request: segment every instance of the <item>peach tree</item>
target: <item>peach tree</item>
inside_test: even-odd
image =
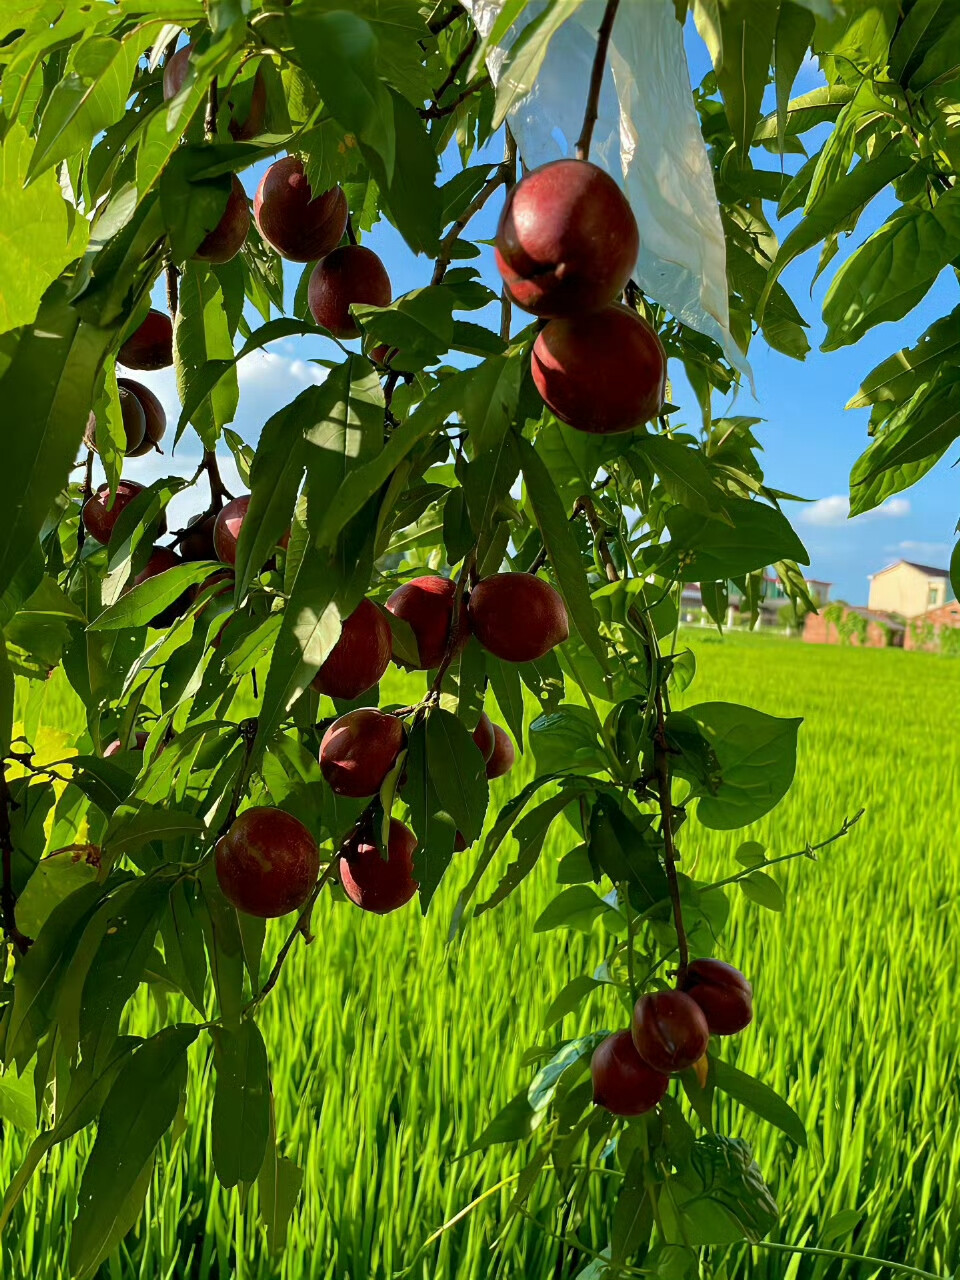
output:
[[[95,1125],[71,1239],[72,1272],[91,1276],[139,1218],[158,1149],[182,1113],[189,1055],[212,1057],[212,1159],[222,1185],[255,1187],[270,1246],[279,1248],[302,1181],[274,1126],[267,1051],[256,1020],[292,948],[311,941],[311,910],[322,893],[343,910],[427,909],[443,877],[459,880],[453,935],[524,887],[555,824],[571,834],[539,931],[603,922],[610,952],[594,974],[571,974],[528,1055],[532,1079],[473,1144],[522,1143],[529,1157],[508,1213],[518,1214],[537,1179],[551,1176],[571,1242],[597,1163],[619,1170],[605,1249],[587,1262],[581,1280],[637,1274],[692,1277],[713,1246],[764,1241],[778,1208],[744,1140],[715,1130],[715,1094],[725,1093],[804,1146],[801,1120],[767,1084],[736,1069],[725,1046],[752,1018],[751,983],[722,959],[729,892],[783,909],[771,863],[809,855],[850,828],[778,858],[747,841],[725,879],[701,882],[683,870],[701,828],[734,831],[769,813],[791,786],[799,723],[736,704],[679,700],[696,678],[693,655],[677,643],[682,593],[692,583],[719,628],[733,589],[756,617],[770,565],[800,612],[812,607],[801,572],[808,558],[761,469],[753,416],[714,416],[714,402],[739,383],[753,336],[802,360],[805,322],[777,277],[796,255],[819,244],[823,271],[871,198],[884,192],[894,212],[835,272],[824,307],[829,350],[911,310],[960,251],[957,193],[958,17],[938,1],[690,0],[714,68],[693,92],[726,248],[728,346],[669,309],[633,272],[645,234],[615,172],[588,159],[619,4],[464,5],[415,0],[36,1],[1,19],[0,388],[7,426],[0,490],[8,523],[0,559],[0,907],[8,960],[0,995],[1,1088],[30,1070],[42,1127],[2,1204],[2,1224],[49,1150]],[[867,375],[854,405],[871,406],[871,442],[852,474],[852,509],[867,510],[929,470],[959,435],[956,311]],[[568,156],[527,170],[512,127],[563,23],[585,15],[590,67]],[[323,376],[265,421],[254,445],[231,428],[239,405],[238,362],[270,343],[303,335],[321,343]],[[64,760],[38,748],[45,681],[58,667],[85,707],[86,727]],[[422,263],[422,284],[399,297],[365,236],[387,221]],[[165,995],[161,1030],[135,1036],[124,1011],[142,985]],[[518,750],[533,756],[534,779],[492,809],[489,779],[508,774]],[[174,422],[136,373],[173,365],[182,408]],[[563,1037],[562,1020],[598,991],[609,1013],[587,1037]],[[499,207],[495,273],[480,274],[477,215]],[[161,450],[165,475],[145,487],[123,476],[124,458]],[[685,371],[701,417],[686,425],[670,395],[671,369]],[[818,56],[826,84],[795,99],[790,88],[810,49]],[[411,672],[409,706],[379,694],[390,661]],[[177,445],[193,432],[203,452],[200,469],[177,472]],[[167,530],[166,508],[184,494],[194,501],[190,523]],[[248,492],[229,492],[218,464],[230,455]],[[781,244],[772,221],[803,211]]]

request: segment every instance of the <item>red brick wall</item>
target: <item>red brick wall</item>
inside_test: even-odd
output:
[[[955,601],[929,611],[914,621],[921,626],[925,623],[931,624],[933,628],[932,638],[926,643],[919,643],[912,626],[908,623],[903,646],[908,649],[922,649],[929,652],[940,651],[939,634],[942,628],[960,628],[960,603]]]
[[[813,644],[838,644],[842,642],[835,624],[826,622],[822,614],[808,614],[804,621],[803,641]],[[891,644],[886,631],[878,622],[868,621],[865,648],[884,648]],[[860,647],[860,638],[855,634],[849,638],[849,643],[855,647]]]

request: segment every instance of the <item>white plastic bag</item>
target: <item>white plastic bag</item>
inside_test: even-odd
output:
[[[690,327],[718,341],[732,366],[751,378],[749,365],[730,333],[724,239],[711,168],[693,101],[681,26],[676,19],[673,0],[626,0],[617,11],[599,101],[590,159],[608,171],[625,189],[640,228],[640,252],[634,276],[642,290]],[[532,167],[572,154],[581,127],[604,0],[587,0],[554,34],[533,90],[510,110],[508,119],[525,166]],[[509,45],[545,6],[544,0],[529,4],[500,47],[489,51],[487,68],[496,85]],[[461,0],[484,37],[492,28],[505,0]]]

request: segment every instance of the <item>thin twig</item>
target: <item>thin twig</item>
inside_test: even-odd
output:
[[[235,784],[228,811],[218,833],[218,838],[225,835],[236,819],[237,813],[249,775],[253,749],[259,723],[255,717],[241,721],[238,729],[244,748],[244,757]]]
[[[581,132],[576,144],[575,153],[577,159],[588,160],[592,137],[598,114],[598,102],[605,68],[610,37],[619,5],[619,0],[608,0],[599,30],[589,86],[587,102]]]
[[[457,652],[461,629],[460,625],[462,612],[465,607],[464,600],[466,588],[473,568],[476,562],[476,547],[473,547],[464,558],[457,580],[450,625],[446,648],[435,678],[414,719],[414,725],[422,718],[428,706],[439,699],[443,678]]]
[[[616,582],[620,580],[620,575],[612,557],[606,535],[606,531],[590,496],[584,495],[578,501],[575,507],[575,515],[578,507],[585,513],[592,529],[598,554],[605,570],[609,582]]]
[[[508,180],[510,170],[505,160],[500,164],[492,177],[486,182],[481,190],[453,225],[441,242],[440,249],[431,281],[432,286],[440,284],[452,260],[453,246],[461,233],[472,218],[482,208],[493,193]]]
[[[802,857],[816,860],[816,853],[848,835],[853,826],[862,818],[866,811],[863,807],[851,818],[845,819],[840,829],[827,838],[815,844],[808,844],[802,849],[766,860],[752,867],[745,867],[742,871],[703,887],[704,891],[720,888],[736,883],[750,875],[753,871],[760,870]]]
[[[10,815],[10,809],[13,804],[6,778],[6,765],[0,761],[0,853],[2,853],[2,889],[0,889],[0,911],[4,935],[20,953],[24,955],[32,944],[32,940],[22,933],[17,926],[15,913],[16,903],[16,895],[13,886],[13,871],[12,867],[13,849]]]
[[[348,212],[346,227],[346,232],[349,244],[353,246],[356,246],[358,242],[352,219],[352,215]]]
[[[450,114],[468,98],[490,83],[489,75],[485,70],[480,73],[449,103],[443,106],[433,103],[428,107],[419,109],[419,115],[425,120],[433,120],[440,119]]]
[[[211,81],[209,88],[204,127],[206,138],[211,141],[216,136],[216,126],[218,111],[218,83],[216,75]]]
[[[505,146],[503,166],[505,170],[504,184],[507,200],[516,183],[517,144],[509,125],[505,125]],[[512,301],[504,285],[501,291],[501,310],[500,333],[501,341],[509,342],[512,313]]]
[[[79,560],[85,540],[86,530],[82,514],[84,508],[92,495],[93,462],[94,454],[93,450],[88,448],[87,455],[84,465],[84,479],[81,498],[81,517],[78,524],[77,539],[77,560]]]
[[[324,885],[330,878],[338,863],[340,855],[339,850],[332,857],[317,881],[299,916],[295,925],[291,930],[278,953],[273,966],[266,980],[257,995],[250,1000],[244,1010],[245,1014],[252,1011],[276,986],[286,959],[298,935],[303,934],[305,924],[308,924],[312,910]]]
[[[470,57],[477,43],[479,33],[475,28],[463,49],[454,62],[448,74],[441,85],[432,93],[433,103],[438,104],[446,91],[452,86],[464,64]]]

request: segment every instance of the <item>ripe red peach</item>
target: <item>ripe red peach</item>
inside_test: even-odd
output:
[[[240,250],[248,235],[250,224],[250,214],[246,193],[238,177],[233,174],[231,189],[225,210],[216,226],[207,234],[194,255],[198,259],[215,264],[223,264],[235,257]]]
[[[139,327],[128,337],[119,350],[118,361],[128,368],[140,370],[154,370],[170,366],[173,361],[173,328],[169,315],[152,308]]]
[[[125,378],[118,378],[118,387],[134,396],[143,410],[145,421],[145,432],[142,442],[135,448],[127,450],[127,457],[141,457],[159,449],[159,444],[164,436],[166,427],[166,415],[161,402],[151,389],[134,380]]]
[[[359,336],[360,330],[349,312],[349,307],[355,303],[385,307],[391,302],[392,292],[390,280],[382,261],[372,250],[360,245],[345,245],[332,251],[318,262],[311,275],[308,287],[308,301],[314,320],[338,338],[347,339]]]
[[[682,991],[668,990],[643,995],[637,1002],[634,1011],[631,1030],[634,1044],[639,1055],[650,1067],[665,1074],[675,1073],[689,1068],[703,1056],[708,1047],[709,1031],[706,1019],[699,1005]]]
[[[273,807],[256,807],[245,810],[237,818],[215,847],[215,866],[217,878],[224,896],[238,910],[250,915],[265,918],[279,917],[302,907],[310,896],[319,873],[319,855],[316,841],[308,829],[295,817]]]
[[[508,773],[512,768],[515,762],[515,750],[514,745],[508,734],[498,725],[493,725],[494,749],[486,765],[486,777],[491,780],[498,778]]]
[[[345,231],[348,213],[346,197],[338,185],[314,197],[301,161],[293,156],[287,156],[272,164],[262,179],[254,200],[254,213],[261,235],[283,257],[291,261],[308,262],[321,258],[336,248]]]
[[[626,1117],[641,1115],[653,1109],[663,1099],[669,1084],[668,1076],[649,1067],[638,1054],[629,1031],[621,1031],[606,1038],[594,1051],[591,1061],[591,1071],[594,1103],[619,1116]]]
[[[547,407],[563,422],[589,434],[613,434],[634,428],[659,415],[665,399],[666,355],[654,330],[635,311],[616,303],[595,314],[551,321],[536,337],[531,355],[532,378]]]
[[[753,1018],[752,987],[742,973],[734,967],[717,959],[699,959],[693,961],[688,967],[681,989],[695,1001],[704,1013],[711,1034],[732,1035],[744,1029]]]
[[[634,267],[639,249],[639,233],[633,213],[620,187],[606,172],[585,160],[563,159],[545,164],[527,174],[508,195],[497,230],[495,258],[509,295],[521,308],[543,317],[575,317],[597,311],[619,297]]]
[[[389,624],[380,608],[371,600],[365,598],[343,624],[340,637],[312,682],[317,691],[330,697],[342,700],[353,700],[375,686],[386,670],[392,655],[392,635]]]
[[[413,872],[413,854],[418,842],[412,831],[397,819],[391,819],[389,833],[386,859],[373,841],[363,840],[350,849],[340,862],[340,878],[342,887],[348,898],[363,910],[382,915],[394,911],[409,902],[419,887]]]
[[[139,494],[143,492],[144,486],[132,480],[120,480],[111,505],[109,485],[103,484],[85,503],[82,510],[83,524],[88,534],[103,545],[108,545],[114,528],[123,510]]]
[[[346,713],[330,725],[321,741],[319,760],[322,773],[332,790],[340,795],[355,798],[371,797],[378,792],[404,746],[405,736],[403,724],[398,718],[371,708],[362,708]]]
[[[483,711],[475,729],[472,734],[473,740],[480,751],[485,763],[489,761],[494,751],[496,745],[495,728],[487,713]]]
[[[416,639],[419,659],[415,669],[425,670],[439,666],[445,655],[453,617],[456,589],[456,584],[452,579],[431,575],[416,578],[396,589],[385,604],[387,610],[410,626]],[[461,650],[469,637],[468,610],[461,605],[454,652]]]
[[[498,658],[517,663],[537,660],[568,638],[569,627],[566,609],[562,597],[549,583],[531,574],[506,572],[494,574],[481,580],[470,594],[469,613],[471,628],[482,646]]]
[[[125,438],[124,449],[125,456],[135,456],[143,444],[146,431],[146,418],[144,410],[138,398],[118,382],[119,400],[122,424]],[[84,443],[87,448],[99,452],[98,437],[98,424],[95,414],[90,412],[84,434]]]

